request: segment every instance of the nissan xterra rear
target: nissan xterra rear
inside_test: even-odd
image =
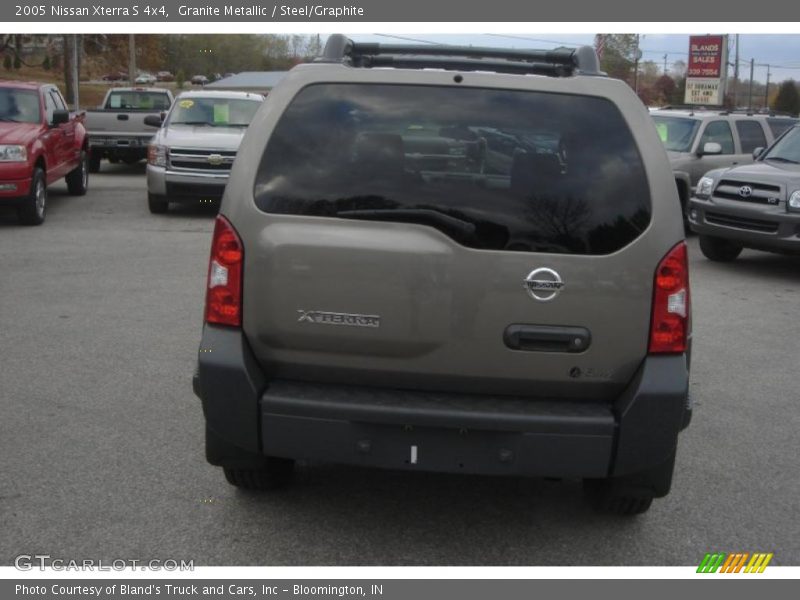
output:
[[[643,512],[670,488],[679,432],[688,424],[690,324],[687,254],[673,173],[647,111],[625,83],[602,76],[592,48],[545,51],[361,44],[333,35],[317,63],[298,66],[273,90],[253,120],[238,153],[215,226],[208,275],[205,320],[194,385],[206,415],[206,459],[222,467],[229,482],[243,488],[270,489],[288,482],[296,458],[407,470],[581,478],[597,507],[628,514]]]

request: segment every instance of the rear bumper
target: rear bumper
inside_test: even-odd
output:
[[[713,236],[730,240],[749,248],[796,253],[800,252],[800,213],[789,213],[781,206],[765,206],[757,208],[741,202],[701,200],[693,197],[690,201],[688,215],[691,230],[698,234]]]
[[[268,380],[252,355],[243,334],[238,330],[205,326],[193,388],[202,401],[208,427],[214,437],[241,451],[242,455],[257,454],[389,468],[446,472],[565,477],[609,477],[641,472],[664,463],[674,455],[678,434],[689,421],[687,360],[684,355],[648,357],[625,392],[613,404],[421,392]],[[209,452],[210,463],[227,465],[238,457]]]
[[[101,151],[113,151],[113,150],[137,152],[146,154],[148,145],[154,134],[140,135],[121,133],[105,135],[90,134],[89,141],[90,149]]]

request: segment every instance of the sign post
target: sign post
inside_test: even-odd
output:
[[[691,36],[689,43],[689,60],[687,68],[686,88],[684,101],[688,104],[699,105],[719,106],[724,103],[727,63],[727,48],[725,35],[710,35],[708,36]]]

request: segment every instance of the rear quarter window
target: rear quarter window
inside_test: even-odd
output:
[[[742,153],[751,153],[757,148],[764,148],[767,144],[766,138],[761,123],[756,121],[736,120],[736,126],[740,141]]]
[[[768,118],[767,121],[774,137],[777,138],[781,135],[788,129],[798,123],[798,119],[784,118]]]
[[[254,192],[256,205],[267,213],[414,223],[435,227],[464,246],[488,250],[537,251],[576,254],[606,254],[620,249],[639,236],[651,220],[651,201],[644,165],[628,126],[616,106],[606,99],[563,94],[454,87],[359,84],[317,84],[302,89],[282,115],[260,160]]]

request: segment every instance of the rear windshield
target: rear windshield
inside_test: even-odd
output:
[[[690,152],[697,130],[701,121],[692,118],[653,116],[653,121],[655,122],[657,130],[666,150],[677,152]]]
[[[619,111],[611,102],[600,98],[536,92],[425,86],[346,84],[316,84],[303,89],[285,111],[274,130],[260,164],[254,192],[257,207],[269,213],[415,223],[435,227],[461,244],[473,248],[513,251],[540,251],[576,254],[608,254],[628,244],[648,226],[651,212],[649,189],[642,161],[630,132]]]
[[[110,94],[107,100],[105,109],[128,110],[137,110],[164,111],[169,109],[170,105],[170,100],[168,95],[163,92],[135,91],[118,91]]]

